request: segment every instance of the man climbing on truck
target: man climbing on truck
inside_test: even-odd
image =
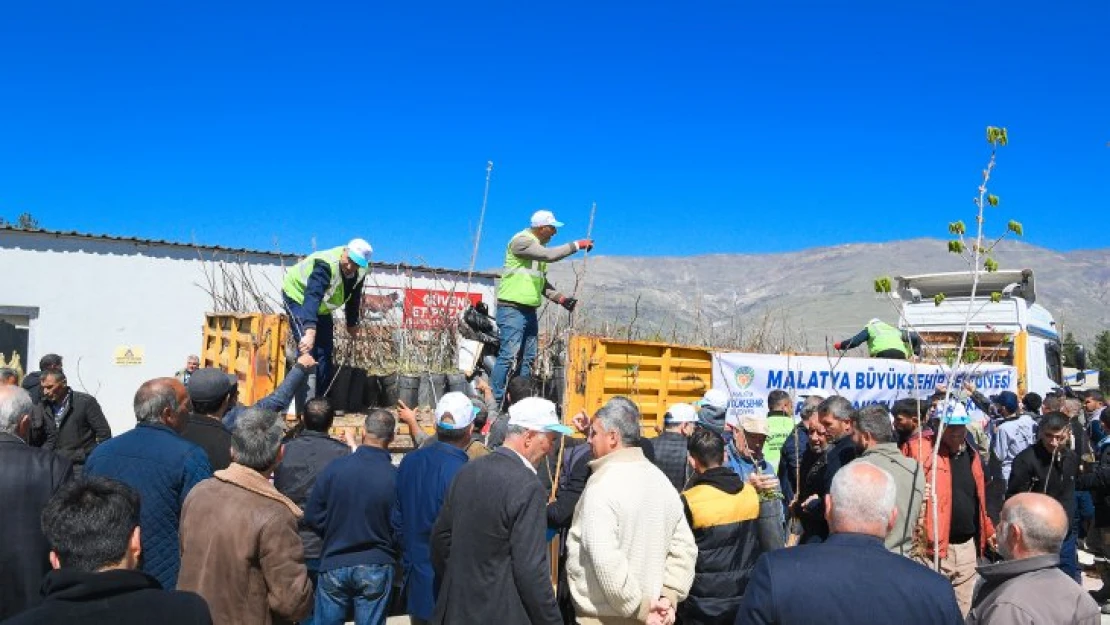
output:
[[[593,247],[593,240],[583,239],[550,248],[546,246],[562,225],[549,210],[539,210],[532,215],[530,227],[514,235],[506,248],[503,272],[498,286],[496,320],[500,335],[500,347],[492,378],[494,399],[500,404],[512,369],[518,368],[520,377],[528,378],[537,352],[538,332],[537,310],[545,298],[573,312],[577,303],[576,298],[561,294],[548,282],[546,277],[548,263],[559,261],[581,250],[590,251]]]
[[[849,339],[835,343],[834,348],[840,351],[846,351],[867,342],[869,353],[872,358],[907,360],[913,355],[920,355],[920,337],[916,332],[908,331],[901,331],[877,318],[872,318],[864,329]]]
[[[334,346],[332,315],[343,306],[348,332],[352,337],[356,335],[362,299],[363,281],[366,275],[372,248],[365,240],[356,238],[347,245],[317,252],[306,257],[287,271],[283,283],[283,303],[290,317],[293,336],[300,353],[310,353],[316,361],[315,382],[310,384],[312,390],[299,389],[296,398],[297,413],[302,413],[307,393],[314,397],[325,395],[331,375],[331,356]]]

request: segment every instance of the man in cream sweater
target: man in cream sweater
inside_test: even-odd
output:
[[[640,435],[638,414],[623,403],[611,402],[598,411],[590,426],[589,439],[595,460],[590,462],[591,474],[574,515],[567,542],[567,570],[569,586],[580,625],[621,625],[634,623],[665,624],[674,622],[675,606],[686,597],[693,581],[697,548],[678,494],[663,473],[647,460],[635,444]]]

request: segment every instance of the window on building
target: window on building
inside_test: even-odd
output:
[[[0,366],[15,368],[20,374],[20,379],[28,370],[35,370],[34,366],[28,367],[28,361],[31,315],[7,314],[0,314]]]

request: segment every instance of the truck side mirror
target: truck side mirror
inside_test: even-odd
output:
[[[1075,365],[1077,369],[1076,378],[1076,384],[1082,384],[1086,382],[1086,370],[1088,365],[1087,358],[1087,353],[1085,349],[1082,345],[1076,345],[1074,351],[1076,359]]]

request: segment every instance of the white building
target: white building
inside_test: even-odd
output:
[[[9,269],[0,303],[0,349],[7,364],[17,352],[25,372],[37,370],[39,357],[50,352],[62,355],[69,385],[97,397],[116,435],[134,426],[133,395],[141,383],[152,378],[172,375],[184,366],[187,355],[200,353],[205,314],[215,309],[214,296],[237,298],[222,285],[225,273],[248,278],[276,312],[280,307],[280,288],[285,268],[297,262],[298,257],[260,251],[67,232],[0,228],[0,258]],[[366,282],[366,293],[385,305],[364,306],[364,313],[417,320],[463,291],[482,298],[492,309],[495,303],[495,275],[477,272],[468,279],[466,272],[397,264],[374,263]]]

